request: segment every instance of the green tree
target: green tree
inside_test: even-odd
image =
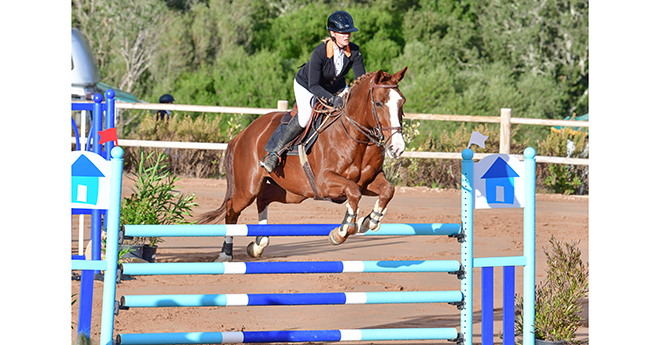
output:
[[[549,118],[562,118],[576,112],[580,114],[588,112],[588,0],[551,0],[539,2],[534,0],[486,1],[480,11],[479,22],[483,29],[484,41],[491,60],[504,61],[508,62],[517,74],[527,73],[553,78],[556,84],[568,97],[564,101],[564,111],[553,114]]]

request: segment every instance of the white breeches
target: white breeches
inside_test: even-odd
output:
[[[316,100],[311,92],[301,85],[294,79],[294,92],[296,100],[298,111],[298,121],[300,126],[304,128],[306,127],[311,117],[312,112],[312,108],[316,101]]]

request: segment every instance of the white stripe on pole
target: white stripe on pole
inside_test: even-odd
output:
[[[224,263],[225,273],[226,274],[245,274],[246,270],[246,264],[242,262],[237,262],[231,263],[233,262],[226,262],[228,263]]]
[[[367,296],[366,293],[362,292],[348,292],[350,293],[345,293],[346,297],[346,303],[344,304],[365,304],[367,300]]]
[[[244,337],[242,332],[221,332],[222,334],[222,339],[223,343],[243,343],[244,341]]]
[[[341,340],[339,341],[360,341],[362,338],[362,334],[360,330],[351,329],[349,330],[340,330],[341,336]]]
[[[248,305],[248,301],[249,299],[247,294],[228,294],[226,295],[227,301],[227,306],[246,306]]]
[[[364,271],[364,263],[361,261],[342,261],[343,265],[343,272],[346,273],[360,273]]]
[[[248,232],[248,226],[245,224],[227,224],[226,227],[226,236],[233,236],[242,237],[247,236]]]

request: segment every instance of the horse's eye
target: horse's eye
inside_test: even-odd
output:
[[[380,101],[376,101],[375,104],[377,107],[382,107],[382,103]]]

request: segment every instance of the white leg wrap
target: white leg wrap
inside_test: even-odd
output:
[[[263,211],[258,213],[259,224],[268,224],[268,209],[266,206]]]

